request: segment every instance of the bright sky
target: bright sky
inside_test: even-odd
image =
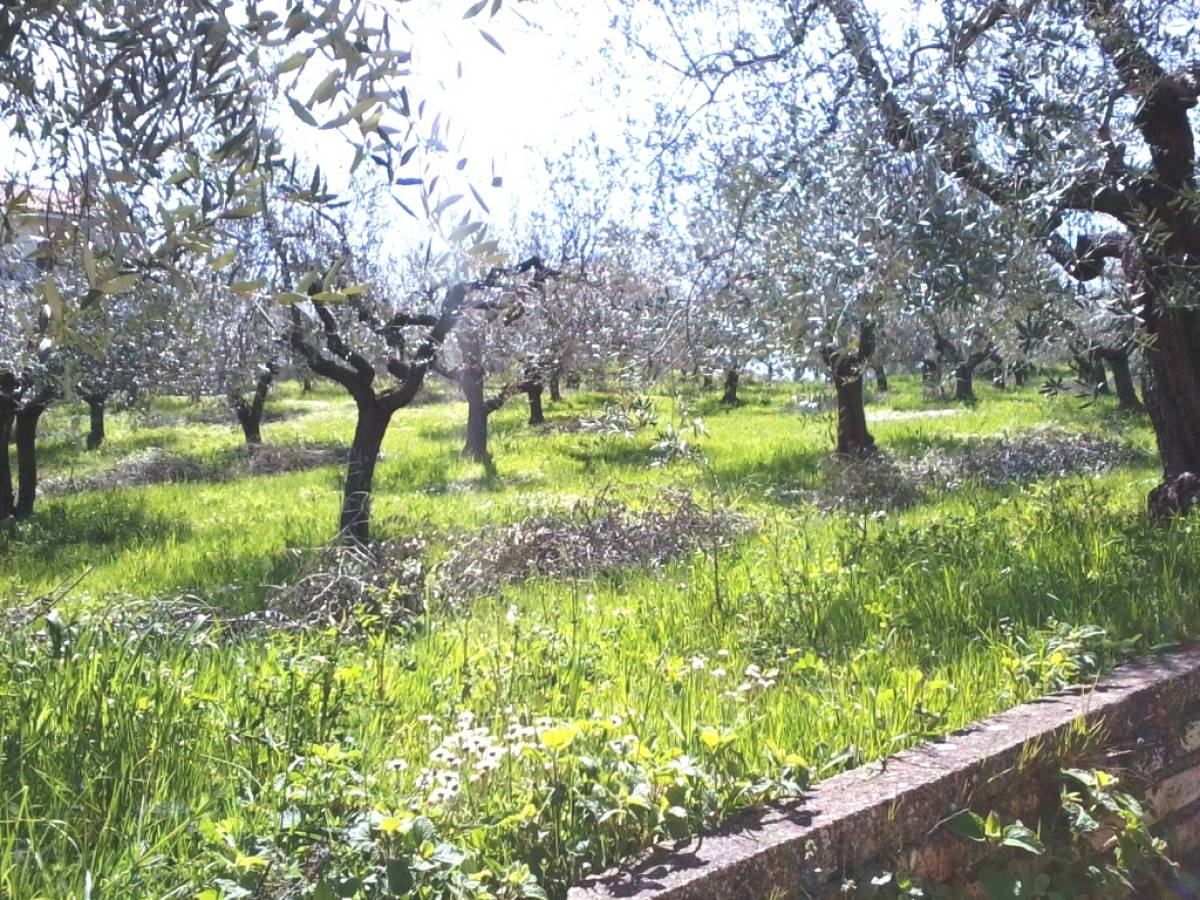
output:
[[[622,139],[624,117],[637,105],[631,95],[621,104],[613,103],[614,84],[601,53],[613,17],[605,2],[574,4],[567,0],[509,3],[493,21],[483,15],[463,21],[466,0],[426,0],[403,10],[413,34],[411,95],[428,100],[427,121],[435,111],[451,123],[451,149],[445,159],[451,190],[457,194],[468,183],[481,191],[491,211],[490,219],[501,231],[518,210],[526,214],[536,207],[548,184],[547,164],[593,133],[615,146]],[[323,166],[334,188],[341,186],[338,169],[346,169],[352,157],[335,135],[299,128],[296,150]],[[505,48],[503,54],[480,35],[481,26]],[[416,188],[409,198],[403,187],[395,190],[416,209]],[[469,160],[461,174],[453,170],[460,156]],[[502,179],[501,187],[491,187],[493,172]],[[594,81],[607,82],[602,93]]]

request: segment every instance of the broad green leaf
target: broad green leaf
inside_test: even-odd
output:
[[[545,729],[540,733],[539,738],[542,744],[553,752],[557,752],[569,746],[579,734],[579,729],[572,724],[566,724]]]
[[[1002,845],[1021,849],[1034,855],[1041,855],[1046,851],[1038,835],[1034,831],[1019,821],[1003,829]]]
[[[977,814],[970,810],[963,810],[953,816],[944,823],[946,830],[955,835],[976,842],[982,842],[986,840],[985,820]]]

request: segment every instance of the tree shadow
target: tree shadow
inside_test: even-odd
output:
[[[803,486],[812,487],[818,483],[822,462],[832,455],[832,448],[807,447],[773,454],[769,456],[751,456],[741,455],[729,462],[714,461],[711,470],[719,483],[727,487],[748,488],[763,492],[784,488],[791,488]]]
[[[160,542],[167,533],[179,538],[191,533],[186,519],[150,512],[143,499],[122,492],[110,491],[82,496],[48,499],[40,503],[34,515],[26,520],[0,522],[0,560],[20,570],[24,580],[53,579],[114,558],[125,550],[142,544]]]
[[[140,454],[127,455],[112,466],[77,476],[68,473],[44,478],[41,487],[47,495],[66,495],[84,492],[179,483],[220,483],[247,477],[263,477],[344,464],[347,452],[345,444],[274,444],[231,446],[200,457],[167,451],[157,446],[146,447]]]
[[[594,439],[584,442],[582,446],[570,447],[563,450],[564,455],[582,464],[584,471],[588,471],[599,465],[646,468],[657,459],[652,447],[635,439],[613,438],[611,439]]]

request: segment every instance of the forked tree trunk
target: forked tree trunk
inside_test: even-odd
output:
[[[36,499],[38,478],[36,450],[37,429],[40,418],[47,407],[43,404],[31,404],[18,411],[15,417],[15,432],[19,483],[14,511],[15,517],[21,519],[30,517],[33,513]]]
[[[372,402],[360,401],[354,436],[349,454],[342,509],[339,524],[340,539],[347,544],[366,545],[369,541],[371,500],[374,472],[385,434],[392,414]]]
[[[872,367],[875,375],[876,389],[881,392],[885,392],[889,391],[890,387],[885,367],[883,364],[877,364]]]
[[[989,360],[999,362],[999,358],[994,349],[989,348],[988,350],[970,353],[965,360],[957,365],[954,370],[955,388],[955,400],[965,402],[973,402],[977,399],[973,389],[973,379],[976,368]]]
[[[15,511],[15,505],[9,448],[13,434],[14,412],[12,405],[0,401],[0,520],[11,517]]]
[[[861,324],[857,348],[854,352],[829,346],[824,349],[823,355],[830,370],[835,389],[837,412],[837,452],[842,455],[865,456],[875,452],[875,442],[867,427],[864,403],[864,374],[875,347],[874,325],[870,321]]]
[[[530,413],[528,424],[533,425],[539,425],[545,423],[542,399],[543,391],[543,386],[539,383],[533,383],[524,388],[528,398]]]
[[[721,403],[730,406],[738,404],[739,399],[737,394],[740,380],[740,370],[736,367],[727,367],[724,372],[724,388]]]
[[[105,428],[105,417],[107,394],[99,393],[90,393],[81,395],[89,408],[89,431],[86,441],[86,450],[93,451],[101,447],[106,437]]]
[[[266,401],[275,373],[272,367],[260,374],[256,382],[255,391],[249,403],[239,394],[233,392],[230,396],[231,405],[244,433],[245,440],[248,445],[258,445],[262,444],[261,425]]]

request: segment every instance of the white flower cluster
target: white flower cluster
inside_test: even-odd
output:
[[[505,757],[517,758],[534,741],[539,730],[553,724],[551,719],[540,719],[532,725],[523,724],[519,716],[511,715],[506,729],[499,738],[486,727],[477,725],[475,713],[466,710],[458,713],[452,730],[448,731],[429,755],[429,765],[422,769],[416,781],[417,790],[429,791],[428,802],[434,805],[443,805],[461,794],[464,776],[470,784],[480,782],[502,767]],[[428,715],[419,718],[435,735],[444,731]]]

